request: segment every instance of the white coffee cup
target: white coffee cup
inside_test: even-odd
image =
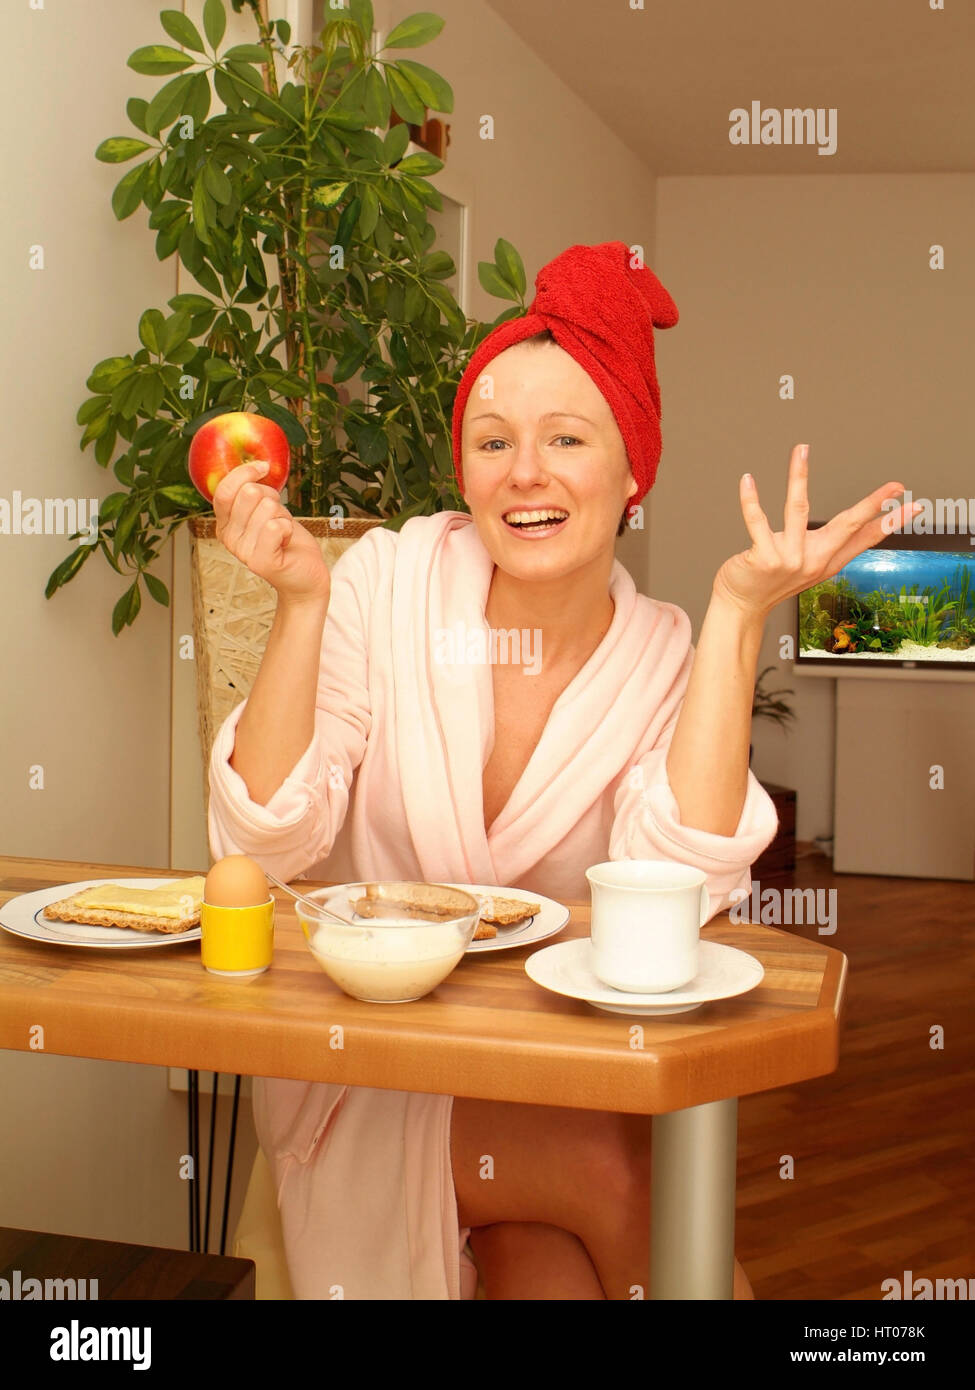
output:
[[[592,970],[601,982],[618,990],[642,993],[664,993],[688,984],[697,975],[700,929],[709,917],[710,901],[704,872],[691,866],[657,860],[620,860],[595,865],[586,870],[592,897],[591,926]]]

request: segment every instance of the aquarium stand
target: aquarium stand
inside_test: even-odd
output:
[[[971,684],[939,683],[892,673],[887,681],[860,679],[851,671],[836,683],[835,791],[833,872],[975,881],[975,725]]]

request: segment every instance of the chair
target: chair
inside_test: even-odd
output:
[[[236,1256],[252,1260],[256,1268],[255,1300],[293,1300],[294,1296],[290,1282],[281,1232],[280,1220],[272,1174],[263,1151],[258,1148],[232,1246],[232,1253]]]
[[[280,1218],[271,1170],[263,1151],[258,1148],[232,1246],[232,1255],[253,1261],[256,1268],[255,1300],[294,1300],[290,1282],[281,1232]],[[476,1298],[485,1299],[484,1288],[479,1275]]]

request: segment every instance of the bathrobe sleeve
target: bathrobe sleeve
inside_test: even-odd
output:
[[[610,859],[664,859],[691,865],[705,871],[710,903],[709,920],[751,892],[751,865],[774,839],[779,821],[773,801],[749,768],[743,808],[734,834],[727,836],[681,825],[678,802],[669,783],[666,767],[667,755],[683,704],[695,650],[688,645],[687,654],[662,706],[663,722],[649,749],[625,771],[614,799],[614,817],[610,841]]]
[[[370,595],[375,593],[393,536],[375,529],[349,547],[333,567],[329,607],[323,629],[313,739],[266,804],[254,802],[241,775],[230,765],[238,724],[247,704],[246,699],[225,719],[214,740],[209,767],[210,791],[207,827],[211,851],[216,859],[235,852],[253,856],[279,878],[290,881],[329,854],[346,816],[354,773],[362,760],[371,726],[368,674],[368,624]]]

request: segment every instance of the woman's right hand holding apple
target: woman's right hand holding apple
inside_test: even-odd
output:
[[[270,466],[263,462],[252,462],[232,468],[221,480],[213,495],[217,536],[234,556],[277,591],[280,601],[328,603],[330,591],[330,575],[318,542],[284,507],[277,492],[259,482]]]

